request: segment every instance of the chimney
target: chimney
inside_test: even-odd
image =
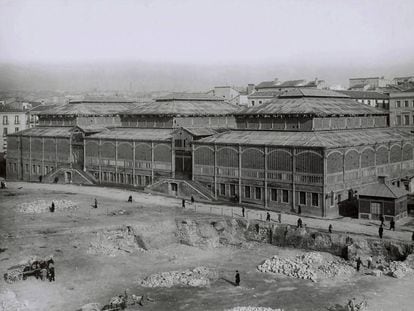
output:
[[[255,85],[253,84],[248,84],[247,89],[247,94],[250,95],[255,89]]]
[[[385,183],[386,176],[378,176],[378,183],[382,184],[386,184]]]

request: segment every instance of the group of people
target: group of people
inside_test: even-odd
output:
[[[38,279],[45,281],[48,279],[50,282],[55,281],[55,276],[54,261],[51,257],[50,259],[46,261],[46,260],[33,261],[30,266],[26,267],[23,271],[24,279],[26,279],[28,273],[32,274]]]
[[[358,272],[360,271],[361,267],[362,264],[363,266],[363,263],[361,259],[361,257],[358,257],[356,261],[356,268]],[[367,259],[367,268],[369,269],[373,268],[373,260],[372,256],[369,256]]]

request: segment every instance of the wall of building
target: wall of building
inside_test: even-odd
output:
[[[23,130],[27,128],[27,117],[25,112],[0,112],[0,153],[6,152],[8,148],[7,143],[8,145],[7,135]]]
[[[301,205],[301,213],[322,216],[323,200],[323,156],[321,150],[315,150],[292,148],[257,147],[237,146],[215,146],[196,144],[193,155],[194,159],[193,178],[208,187],[219,199],[232,200],[237,196],[241,202],[259,205],[275,210],[298,211],[298,206]]]
[[[174,165],[172,161],[174,149],[171,142],[156,142],[132,141],[101,140],[85,139],[85,168],[90,173],[102,184],[120,184],[134,186],[145,186],[151,184],[162,177],[170,177],[174,175]]]
[[[40,176],[44,176],[51,172],[58,167],[70,167],[71,163],[71,155],[70,138],[38,137],[8,136],[10,151],[7,158],[7,179],[30,181],[38,181]]]
[[[385,221],[390,221],[391,219],[398,220],[403,217],[407,217],[407,197],[403,197],[398,199],[384,198],[373,197],[365,196],[360,196],[358,202],[359,200],[359,218],[366,219],[371,219],[378,220],[381,214],[384,216]],[[379,214],[373,213],[375,210],[371,209],[374,204],[378,206],[381,213]]]
[[[410,127],[408,128],[414,127],[414,92],[402,92],[398,93],[390,93],[390,106],[389,108],[390,112],[390,125],[397,127]]]
[[[413,146],[411,142],[403,142],[399,143],[382,144],[374,146],[363,146],[348,148],[341,148],[328,150],[326,156],[327,160],[326,191],[329,197],[332,192],[333,197],[328,200],[336,205],[340,201],[347,199],[349,188],[356,190],[364,185],[368,184],[377,183],[379,176],[387,176],[388,179],[397,180],[403,179],[410,171],[414,169],[413,152]]]

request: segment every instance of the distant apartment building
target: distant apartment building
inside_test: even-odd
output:
[[[26,112],[20,109],[14,108],[8,105],[2,104],[0,106],[0,153],[3,153],[7,151],[7,135],[13,133],[18,132],[26,128],[27,123],[26,116]]]
[[[361,91],[374,90],[378,88],[386,87],[387,85],[391,84],[391,81],[382,76],[383,77],[372,77],[354,78],[350,78],[349,81],[349,90],[359,90]]]
[[[414,128],[414,88],[405,91],[397,92],[390,94],[390,125],[397,127],[409,127]]]
[[[254,86],[254,91],[248,93],[248,107],[251,107],[261,105],[268,101],[277,97],[281,94],[293,88],[307,88],[326,89],[327,87],[325,80],[319,80],[317,79],[310,81],[303,79],[296,80],[280,81],[277,77],[272,81],[264,81]]]
[[[230,103],[235,105],[242,106],[248,106],[248,98],[247,91],[245,90],[239,90],[238,88],[230,86],[217,86],[212,90],[207,93],[216,97],[221,98]]]
[[[357,100],[358,102],[363,104],[370,105],[370,106],[386,110],[390,109],[389,108],[389,95],[374,91],[365,91],[345,90],[337,90],[337,92],[344,94],[348,96],[353,99]]]

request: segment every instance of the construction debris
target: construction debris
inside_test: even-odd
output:
[[[51,207],[53,201],[55,208],[56,211],[61,210],[73,209],[77,208],[77,204],[75,202],[68,200],[53,200],[48,201],[44,200],[35,200],[37,201],[23,203],[18,206],[18,211],[22,213],[38,213],[49,212],[49,208]]]
[[[267,273],[277,273],[301,279],[308,279],[314,282],[318,279],[329,278],[340,276],[347,276],[353,273],[354,269],[344,260],[338,257],[331,256],[331,259],[324,259],[321,253],[315,252],[310,252],[302,255],[298,255],[294,258],[281,258],[277,256],[273,256],[271,259],[267,259],[264,263],[258,266],[259,271]]]
[[[143,279],[138,281],[139,285],[146,287],[166,287],[179,286],[202,287],[208,287],[210,284],[210,280],[217,279],[218,276],[216,272],[206,267],[201,266],[195,268],[192,270],[188,269],[183,271],[175,271],[165,272],[157,274],[153,274]]]
[[[123,254],[129,253],[133,253],[137,251],[141,252],[145,252],[147,249],[144,242],[142,240],[139,235],[135,234],[134,230],[128,226],[121,228],[117,229],[100,231],[96,233],[96,237],[91,241],[87,254],[101,254],[112,257]]]
[[[388,268],[387,275],[391,276],[395,278],[402,278],[406,275],[412,271],[404,262],[402,262],[394,261],[390,263]]]

